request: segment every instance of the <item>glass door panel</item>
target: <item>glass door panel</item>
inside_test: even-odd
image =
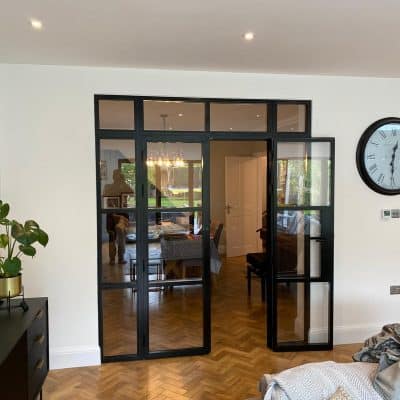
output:
[[[275,184],[273,195],[273,231],[272,244],[274,249],[273,254],[272,285],[268,312],[270,325],[269,332],[272,336],[272,347],[277,350],[284,349],[288,350],[313,348],[317,346],[329,349],[332,345],[332,316],[333,244],[333,139],[300,139],[278,141],[276,145],[273,180]]]
[[[102,291],[103,339],[102,351],[104,356],[133,355],[137,354],[137,296],[136,291],[130,288],[124,289],[107,289]]]
[[[208,267],[206,255],[210,242],[208,224],[203,219],[203,156],[202,143],[168,142],[148,142],[147,147],[147,186],[147,235],[145,239],[147,251],[144,265],[144,278],[146,282],[146,289],[148,309],[148,351],[153,354],[158,353],[179,354],[183,351],[204,349],[205,301],[204,287],[205,283],[205,273]]]
[[[201,207],[202,203],[202,161],[201,144],[197,143],[148,143],[147,155],[148,201],[149,208],[174,208]]]
[[[149,352],[157,351],[174,350],[193,348],[198,348],[203,346],[203,290],[201,285],[171,286],[167,286],[163,288],[156,287],[152,288],[150,284],[149,299]]]

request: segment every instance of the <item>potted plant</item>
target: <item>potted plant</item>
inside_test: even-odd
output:
[[[21,277],[22,263],[20,257],[24,255],[34,257],[36,253],[34,245],[38,243],[44,247],[48,244],[48,234],[40,228],[37,222],[32,220],[28,220],[23,224],[15,220],[11,220],[7,218],[10,210],[9,204],[4,203],[0,200],[0,298],[13,297],[18,296],[22,291]],[[1,233],[2,229],[4,233]]]

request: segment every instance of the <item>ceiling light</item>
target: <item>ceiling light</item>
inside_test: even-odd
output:
[[[43,25],[41,21],[36,19],[32,19],[30,20],[32,28],[36,30],[41,30],[43,27]]]
[[[253,40],[255,36],[253,32],[246,32],[245,34],[244,32],[243,38],[248,41],[249,41]]]
[[[257,113],[256,118],[260,118],[260,114],[258,114]]]
[[[182,113],[179,113],[178,116],[181,117],[185,114]]]

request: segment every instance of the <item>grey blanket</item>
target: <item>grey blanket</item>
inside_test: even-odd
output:
[[[374,388],[382,395],[384,399],[400,399],[400,324],[395,324],[385,325],[380,333],[369,338],[365,341],[362,349],[352,356],[355,361],[379,363],[376,375],[374,379]]]

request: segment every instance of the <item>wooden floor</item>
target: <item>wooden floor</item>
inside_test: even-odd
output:
[[[252,297],[248,298],[247,293],[244,262],[243,258],[235,258],[225,262],[213,288],[212,313],[212,354],[202,356],[106,364],[100,366],[50,371],[44,387],[44,399],[64,399],[94,399],[187,400],[242,400],[258,395],[257,383],[261,375],[266,372],[277,372],[286,368],[313,361],[332,360],[343,362],[351,362],[351,354],[359,349],[359,345],[337,346],[333,351],[319,352],[273,353],[265,347],[265,308],[261,301],[259,281],[253,280],[254,289]],[[180,303],[187,315],[192,306],[185,308],[182,293],[174,290],[174,293],[152,293],[150,297],[154,323],[150,339],[154,349],[163,348],[175,343],[181,329],[174,329],[174,314],[169,313],[168,322],[160,317],[165,314],[165,310],[172,310]],[[106,346],[114,352],[122,352],[129,348],[134,348],[136,341],[123,326],[118,332],[110,329]],[[109,312],[110,318],[118,318],[118,310],[123,308],[128,320],[127,326],[132,326],[132,304],[126,300],[131,296],[130,290],[126,290],[124,296],[120,296],[120,303],[113,301]],[[188,341],[198,340],[189,331],[185,337]],[[193,332],[200,331],[196,323]],[[170,303],[172,307],[162,310]],[[116,322],[110,320],[110,326]]]

